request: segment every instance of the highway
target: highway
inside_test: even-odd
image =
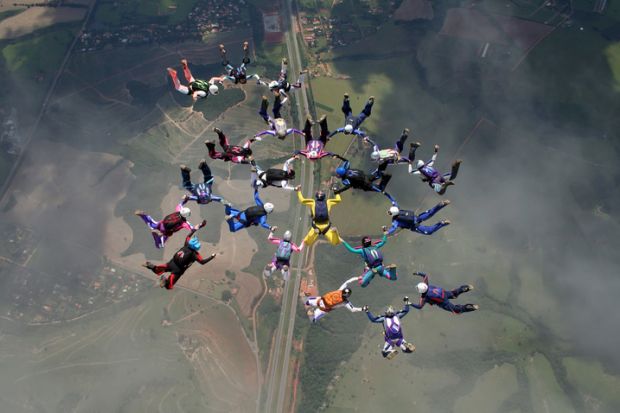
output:
[[[289,378],[289,366],[294,328],[301,278],[301,269],[303,264],[307,259],[309,250],[305,249],[298,259],[291,272],[291,277],[285,286],[283,295],[281,312],[271,357],[270,369],[267,373],[266,386],[266,399],[263,411],[279,413],[283,411],[290,383]],[[303,66],[297,37],[294,29],[297,23],[292,10],[292,0],[283,0],[284,10],[282,14],[284,26],[287,30],[285,35],[289,59],[289,76],[292,78],[298,74]],[[294,215],[295,223],[293,231],[294,239],[300,240],[309,227],[309,215],[303,205],[297,203],[297,207]],[[302,158],[304,163],[301,169],[301,180],[302,190],[306,197],[312,196],[314,190],[313,163]],[[297,107],[297,125],[302,125],[310,107],[306,88],[302,88],[294,94]]]

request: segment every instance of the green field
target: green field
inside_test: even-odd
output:
[[[147,22],[157,18],[168,24],[173,25],[186,20],[187,14],[191,11],[198,0],[129,0],[121,2],[106,2],[100,3],[97,7],[95,15],[95,20],[99,23],[113,26],[117,26],[125,24],[134,24]]]

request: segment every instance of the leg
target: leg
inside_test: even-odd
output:
[[[412,353],[414,350],[415,352],[415,346],[411,343],[408,342],[403,339],[401,343],[400,342],[400,347],[403,351],[405,353]]]
[[[374,277],[374,272],[372,269],[368,269],[363,275],[361,279],[360,286],[363,288],[367,287]]]
[[[267,97],[263,95],[261,105],[259,112],[259,115],[266,121],[264,122],[270,123],[270,121],[269,116],[267,112],[269,103]]]
[[[340,237],[338,232],[336,228],[330,228],[326,234],[325,235],[326,238],[331,245],[338,245],[340,242]]]
[[[225,150],[223,151],[227,151],[229,146],[230,146],[226,136],[221,130],[216,128],[215,132],[217,133],[219,141],[220,146]]]
[[[190,93],[189,89],[187,86],[181,85],[180,81],[178,79],[176,70],[169,68],[168,67],[168,72],[173,82],[175,89],[176,90],[180,93],[185,95],[189,95]]]
[[[190,70],[186,59],[183,59],[181,62],[183,67],[184,75],[188,83],[191,83],[195,81],[194,77],[192,75]]]
[[[443,310],[449,311],[455,314],[459,314],[467,312],[474,311],[477,309],[477,306],[470,304],[460,305],[456,305],[452,303],[448,300],[445,301],[445,302],[439,305]]]
[[[320,299],[320,297],[316,297],[312,296],[310,297],[308,297],[305,303],[305,304],[309,306],[316,307],[318,306],[318,302]]]
[[[168,271],[169,271],[169,269],[168,264],[161,264],[153,266],[152,264],[149,268],[148,266],[148,268],[157,275],[160,275]],[[149,264],[148,262],[147,265]]]
[[[396,281],[397,279],[396,266],[392,265],[387,265],[389,266],[384,266],[380,272],[380,275],[385,278],[391,281]]]
[[[449,293],[450,297],[448,298],[455,298],[459,296],[461,294],[469,291],[473,289],[473,285],[462,285],[458,288],[450,291],[446,291],[446,293]]]
[[[352,114],[352,110],[350,104],[349,98],[347,94],[344,95],[343,104],[341,108],[341,109],[345,117],[345,119]]]
[[[303,132],[305,137],[305,141],[306,147],[310,141],[313,140],[312,131],[313,122],[309,115],[307,116]]]
[[[311,246],[317,239],[319,235],[315,230],[314,228],[310,228],[303,241],[304,242],[306,246]]]
[[[205,159],[202,159],[199,164],[199,168],[202,172],[203,176],[203,182],[206,183],[210,181],[213,177],[212,173]]]
[[[390,359],[394,357],[397,353],[397,351],[390,342],[386,341],[383,347],[381,352],[383,357],[386,358]]]
[[[415,158],[416,151],[420,144],[416,142],[410,144],[410,148],[409,152],[408,157],[409,162],[414,162]]]
[[[155,231],[153,231],[152,233],[151,231],[152,238],[153,237],[156,248],[160,249],[163,248],[168,238],[167,236]]]
[[[382,193],[383,192],[384,192],[387,185],[391,179],[391,174],[383,173],[381,177],[381,179],[378,186]]]
[[[189,168],[184,165],[182,165],[181,169],[182,185],[186,190],[191,191],[192,191],[194,187],[191,181],[191,174],[190,176],[191,171],[190,168]]]
[[[229,69],[229,61],[227,58],[227,56],[225,48],[223,44],[220,44],[219,47],[220,53],[222,60],[222,65],[226,67],[229,70],[233,68],[231,66]]]
[[[159,225],[159,222],[155,221],[151,216],[146,214],[141,211],[137,211],[136,214],[137,215],[152,229],[158,229]]]
[[[371,113],[372,107],[374,103],[374,97],[371,96],[368,100],[363,110],[360,114],[360,118],[363,114],[364,116],[364,118],[372,116],[371,115]]]
[[[408,137],[409,131],[408,129],[404,129],[400,137],[397,141],[395,145],[395,149],[400,153],[402,153],[404,149],[404,144]]]
[[[281,115],[282,101],[281,97],[279,93],[275,94],[273,110],[274,119],[275,119],[283,117]]]
[[[451,173],[449,179],[450,180],[451,180],[455,179],[458,173],[460,165],[462,161],[460,160],[456,160],[452,165]]]
[[[320,118],[319,122],[320,126],[320,139],[323,144],[326,146],[329,133],[330,133],[328,128],[327,119],[325,115],[324,115]]]
[[[249,43],[246,41],[244,41],[243,46],[244,56],[242,61],[243,65],[248,64],[250,63],[249,52]]]
[[[315,323],[327,314],[327,312],[325,312],[318,308],[317,307],[314,311],[312,322]]]
[[[433,207],[425,211],[418,215],[418,219],[420,223],[421,222],[428,220],[440,210],[449,204],[448,202],[444,202],[442,201]]]
[[[442,221],[437,223],[432,226],[418,225],[413,228],[413,231],[425,235],[431,235],[443,227],[449,225],[449,222]]]
[[[215,144],[212,142],[207,141],[205,144],[207,146],[209,155],[212,159],[223,159],[225,158],[224,153],[216,151],[215,148]]]

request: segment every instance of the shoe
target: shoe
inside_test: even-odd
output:
[[[205,140],[204,143],[206,146],[213,145],[214,145],[214,141],[210,140]]]
[[[181,166],[180,164],[180,169],[183,171],[187,172],[191,172],[191,168],[187,167],[186,165],[182,164]]]
[[[187,67],[188,66],[188,62],[187,59],[183,59],[182,58],[181,63],[184,67]]]
[[[220,44],[219,47],[220,50],[224,50],[225,48],[224,44]]]
[[[402,133],[403,135],[407,135],[408,136],[410,132],[411,131],[407,128],[405,128]]]
[[[142,266],[149,269],[149,270],[153,270],[155,267],[156,266],[149,261],[148,261],[144,264],[142,264]]]
[[[421,146],[421,143],[419,142],[412,142],[414,143],[410,143],[410,146],[414,148],[417,148]]]
[[[441,224],[444,225],[450,225],[451,223],[452,222],[448,220],[445,220],[441,221]]]
[[[461,159],[456,159],[458,160],[454,161],[453,166],[459,165],[463,162],[462,161]]]
[[[463,292],[468,292],[474,290],[474,286],[472,285],[466,285],[464,286],[463,287]]]
[[[222,133],[222,130],[220,128],[214,127],[213,130],[217,135],[218,133],[218,135]]]
[[[319,120],[319,123],[321,123],[326,119],[326,115],[325,114],[321,116]]]
[[[206,159],[201,159],[201,161],[199,163],[198,168],[201,169],[205,166],[206,166]]]
[[[440,146],[436,144],[435,146],[434,144],[434,152],[437,153],[439,151],[440,147]]]
[[[141,216],[146,215],[146,212],[142,210],[135,210],[134,214],[138,216]]]
[[[475,311],[479,309],[479,305],[475,304],[465,304],[464,307],[467,311]]]
[[[166,285],[168,281],[168,277],[164,274],[163,273],[160,277],[160,288],[165,288]]]
[[[440,204],[441,206],[445,206],[450,205],[451,201],[449,200],[443,200]]]
[[[175,77],[177,77],[177,71],[171,68],[167,68],[167,70],[170,76]]]
[[[287,65],[288,63],[288,62],[287,58],[283,58],[282,60],[282,64]]]
[[[405,346],[408,352],[414,352],[416,348],[412,343],[406,343]]]
[[[348,93],[345,93],[344,95],[344,99],[347,100],[349,99],[349,97]]]
[[[374,103],[375,98],[374,96],[370,96],[368,100],[369,102]]]
[[[314,120],[313,120],[311,115],[309,113],[306,118],[307,121],[312,125],[314,125]]]
[[[244,41],[243,44],[243,50],[247,50],[249,47],[249,43],[248,41]]]
[[[447,186],[445,187],[454,185],[456,184],[452,181],[446,181],[444,184],[444,186]]]
[[[397,350],[393,350],[389,352],[385,355],[386,360],[387,359],[390,360],[394,358],[398,353],[398,351]]]

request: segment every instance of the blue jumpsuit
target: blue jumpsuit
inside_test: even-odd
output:
[[[345,98],[341,109],[345,117],[345,126],[350,125],[354,128],[352,134],[358,136],[363,137],[367,134],[359,128],[366,118],[370,117],[372,108],[374,102],[369,100],[360,114],[356,116],[352,115],[352,110],[350,104],[349,99]],[[331,137],[338,133],[345,133],[345,127],[342,127],[337,129],[328,136]]]
[[[466,312],[475,311],[472,305],[464,305],[454,304],[449,300],[456,298],[463,293],[469,291],[469,286],[463,285],[456,289],[452,290],[446,290],[440,287],[428,284],[428,275],[421,273],[417,274],[424,278],[422,282],[427,283],[428,287],[427,292],[421,295],[420,300],[418,304],[411,304],[414,308],[421,309],[425,304],[436,305],[445,310],[456,314],[460,314]]]
[[[195,201],[199,204],[207,204],[213,201],[218,202],[222,202],[223,198],[213,194],[211,188],[214,181],[214,178],[209,167],[205,162],[201,166],[201,170],[203,174],[203,183],[195,184],[191,182],[190,172],[186,170],[181,170],[182,186],[191,193],[187,200]]]
[[[391,317],[385,315],[377,316],[375,317],[369,310],[367,314],[370,321],[374,323],[382,323],[384,330],[384,337],[385,343],[382,352],[383,357],[387,357],[391,353],[395,351],[395,347],[400,347],[404,352],[409,353],[412,351],[409,347],[409,343],[405,341],[402,332],[400,321],[408,313],[410,309],[408,304],[406,304],[403,309]]]
[[[443,222],[439,222],[431,226],[420,225],[422,222],[429,219],[446,205],[441,203],[439,203],[432,208],[417,215],[412,211],[406,210],[400,210],[398,215],[392,217],[392,224],[388,231],[388,235],[394,234],[399,228],[406,229],[425,235],[430,235],[448,224]]]
[[[257,226],[259,225],[270,231],[271,227],[267,222],[267,213],[264,209],[264,205],[258,194],[258,190],[256,188],[254,192],[254,198],[257,206],[247,208],[243,211],[236,209],[229,205],[225,205],[225,211],[226,215],[232,215],[232,217],[227,219],[227,224],[228,222],[230,232],[236,232],[244,228],[247,228],[253,225]]]

